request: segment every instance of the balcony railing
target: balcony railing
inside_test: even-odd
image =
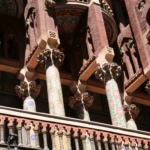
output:
[[[56,0],[56,4],[58,2],[78,2],[89,3],[91,1],[89,0]]]
[[[87,136],[92,150],[99,150],[103,149],[108,150],[113,150],[117,149],[122,150],[122,143],[124,143],[124,147],[129,150],[129,145],[133,149],[139,148],[140,150],[145,149],[149,149],[148,145],[150,141],[150,133],[148,132],[117,127],[110,125],[90,121],[86,121],[65,117],[56,116],[48,114],[41,113],[35,112],[28,112],[23,110],[10,108],[6,107],[0,106],[0,146],[4,146],[8,136],[8,134],[13,132],[18,134],[18,147],[23,148],[31,148],[31,140],[35,140],[35,148],[41,149],[46,149],[46,150],[50,149],[54,150],[56,148],[57,150],[59,145],[60,150],[64,150],[65,148],[64,140],[66,140],[68,146],[67,150],[82,150],[80,149],[86,150],[87,142]],[[35,139],[30,134],[31,127],[30,126],[31,122],[34,126],[34,131]],[[26,135],[26,144],[23,144],[23,135]],[[55,134],[57,127],[57,135]]]

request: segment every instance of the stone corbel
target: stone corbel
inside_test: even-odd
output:
[[[27,82],[34,81],[37,77],[37,72],[36,74],[35,69],[31,68],[24,67],[24,68],[20,70],[20,73],[19,73],[17,78],[21,81],[26,81]]]
[[[48,44],[51,49],[58,48],[58,47],[60,44],[60,42],[57,32],[55,32],[50,30],[49,29],[45,35],[42,34],[39,38],[37,42],[40,48],[40,49],[44,50],[45,49],[47,44]]]
[[[105,63],[111,63],[113,62],[114,54],[115,56],[113,48],[106,46],[105,46],[98,55],[98,57],[96,57],[94,61],[91,62],[93,63],[88,64],[88,68],[87,66],[86,68],[80,76],[79,79],[83,81],[87,81],[91,75],[95,72],[95,69],[99,66],[104,64]],[[87,65],[86,63],[85,65]]]

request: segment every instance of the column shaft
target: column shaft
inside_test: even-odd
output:
[[[109,106],[110,112],[112,123],[114,125],[120,127],[125,127],[126,129],[126,121],[125,116],[123,110],[121,99],[119,92],[118,86],[115,80],[113,79],[109,80],[106,80],[106,90],[107,98]]]
[[[24,110],[29,111],[36,112],[36,108],[35,101],[31,96],[29,96],[24,99],[23,108]]]
[[[77,110],[78,118],[81,119],[85,120],[86,121],[90,121],[90,118],[89,113],[87,109],[84,104],[80,104],[82,105],[79,105]]]
[[[127,121],[127,128],[137,130],[137,126],[134,120],[135,119],[131,119]]]
[[[57,67],[53,64],[49,62],[49,63],[46,64],[46,74],[47,86],[48,98],[49,104],[49,108],[50,114],[61,116],[65,116],[65,113],[63,100],[61,84],[59,72]]]

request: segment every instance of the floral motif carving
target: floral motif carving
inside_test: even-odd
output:
[[[147,40],[147,43],[150,44],[150,31],[149,31],[146,36]]]
[[[145,6],[146,3],[145,0],[142,0],[139,5],[139,10],[142,10]]]
[[[108,64],[110,63],[106,63],[101,66],[103,67],[100,66],[96,68],[95,74],[96,78],[102,80],[100,81],[104,81],[105,78],[110,76],[110,77],[115,79],[120,76],[121,72],[121,67],[116,63]]]
[[[80,106],[82,103],[82,99],[84,104],[87,108],[90,107],[92,105],[94,98],[94,97],[89,95],[88,92],[86,92],[82,94],[80,93],[76,93],[73,97],[72,95],[69,99],[69,104],[71,108],[75,109],[79,108],[77,107]]]
[[[135,82],[137,78],[138,80],[139,76],[143,75],[143,70],[141,69],[127,82],[124,86],[125,90],[126,89],[132,84],[134,83],[132,82]]]
[[[88,59],[87,63],[80,69],[79,75],[80,77],[83,73],[90,65],[96,58],[96,55],[93,55],[92,57]]]
[[[46,49],[47,50],[43,50],[43,52],[38,54],[37,59],[38,63],[41,67],[45,67],[43,66],[48,62],[53,62],[51,61],[58,62],[58,64],[60,67],[63,63],[65,56],[63,52],[62,52],[58,49],[53,49],[52,52],[50,50]]]
[[[150,81],[147,81],[145,88],[145,89],[150,95]]]
[[[20,86],[18,85],[15,87],[16,93],[18,96],[18,97],[23,98],[29,96],[27,95],[31,95],[34,99],[35,98],[39,95],[41,87],[41,85],[36,85],[36,82],[34,81],[32,81],[28,84],[27,82],[23,81],[20,83]]]
[[[138,107],[134,104],[130,104],[132,105],[124,105],[123,108],[125,114],[127,119],[128,120],[132,118],[135,119],[138,115],[140,111]]]

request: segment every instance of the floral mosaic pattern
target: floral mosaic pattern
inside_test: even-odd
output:
[[[127,121],[127,128],[137,130],[137,127],[135,122],[134,119],[131,119]]]
[[[62,116],[65,116],[64,106],[62,92],[61,84],[60,79],[59,73],[57,67],[53,64],[54,65],[49,65],[46,70],[46,74],[47,86],[48,95],[49,105],[50,114]]]
[[[123,110],[123,109],[120,96],[118,87],[116,81],[113,79],[109,80],[107,80],[106,83],[106,90],[107,96],[110,112],[113,125],[120,127],[125,127],[125,128],[127,127],[125,117]]]
[[[31,97],[29,96],[25,98],[23,105],[23,109],[27,111],[37,112],[36,111],[36,107],[34,99]]]
[[[15,17],[17,14],[18,9],[17,6],[18,8],[16,1],[17,0],[0,0],[0,13],[8,15]]]
[[[83,14],[83,10],[75,9],[67,9],[63,10],[56,10],[56,17],[58,25],[59,32],[61,35],[66,37],[67,38],[72,38],[74,33],[74,30],[79,21],[82,14]]]

